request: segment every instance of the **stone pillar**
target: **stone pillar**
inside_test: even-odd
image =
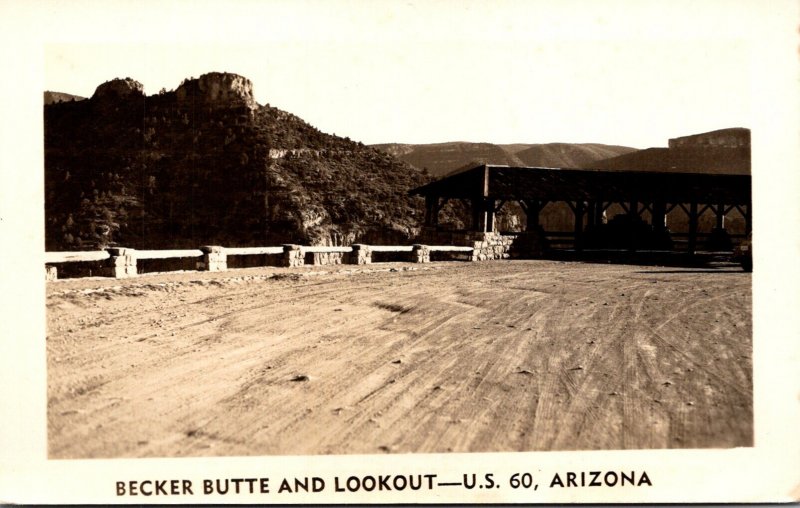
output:
[[[427,245],[415,244],[412,247],[411,258],[411,262],[418,263],[426,263],[430,262],[430,251]]]
[[[53,281],[57,280],[57,268],[54,266],[45,266],[46,270],[46,281]]]
[[[136,253],[135,249],[120,247],[106,248],[111,257],[106,262],[106,266],[101,269],[101,274],[109,277],[120,278],[133,277],[137,275],[136,258]]]
[[[220,246],[203,246],[199,248],[203,253],[202,260],[197,263],[197,269],[203,271],[223,271],[227,270],[227,257],[224,248]]]
[[[283,266],[288,267],[298,267],[304,265],[304,257],[300,245],[292,244],[284,244],[283,247],[284,251],[283,258]]]
[[[350,264],[362,265],[365,264],[371,264],[372,261],[371,252],[369,245],[363,244],[353,244],[352,247],[353,250],[350,256]]]

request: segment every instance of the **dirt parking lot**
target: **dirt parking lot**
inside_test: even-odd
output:
[[[751,276],[734,265],[697,269],[540,261],[500,261],[480,263],[383,264],[360,267],[253,268],[217,273],[190,272],[149,275],[127,280],[77,279],[47,283],[48,436],[50,458],[442,452],[728,447],[753,445]]]

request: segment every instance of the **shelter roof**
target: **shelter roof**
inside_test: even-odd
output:
[[[635,200],[645,202],[660,200],[671,203],[696,201],[702,203],[748,204],[750,200],[751,190],[751,175],[733,174],[713,174],[697,172],[677,172],[598,170],[564,168],[516,167],[496,165],[480,165],[448,176],[412,190],[409,194],[437,197],[471,199],[483,197],[504,200],[532,199],[550,201],[594,200],[615,201],[630,201]]]

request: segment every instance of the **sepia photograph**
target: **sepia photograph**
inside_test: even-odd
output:
[[[115,78],[98,85],[89,98],[57,89],[44,92],[47,278],[48,445],[51,458],[223,455],[384,453],[730,447],[752,445],[752,362],[750,132],[744,125],[747,103],[720,116],[740,119],[736,126],[665,140],[663,148],[564,142],[502,144],[463,142],[370,145],[323,132],[291,113],[254,99],[255,84],[239,74],[210,72],[149,96],[133,78]],[[540,99],[527,91],[512,99],[533,108]],[[54,48],[57,63],[70,62],[71,53]],[[608,137],[623,140],[624,125]],[[704,114],[706,125],[725,122]],[[597,85],[588,94],[606,95]]]
[[[785,212],[770,167],[797,147],[797,96],[773,110],[774,90],[797,90],[797,34],[786,58],[774,63],[760,49],[777,47],[778,35],[765,36],[776,16],[750,2],[700,2],[696,9],[619,1],[591,7],[579,2],[428,3],[286,2],[236,3],[214,23],[209,4],[200,3],[196,28],[173,28],[190,3],[168,2],[142,36],[122,17],[102,12],[110,27],[40,37],[26,112],[38,104],[30,146],[32,194],[18,193],[15,216],[28,209],[35,250],[24,271],[33,304],[31,333],[13,325],[34,363],[31,400],[38,418],[29,472],[10,450],[0,475],[0,501],[16,501],[33,475],[98,478],[54,499],[99,502],[601,502],[774,501],[800,498],[797,458],[776,461],[780,432],[798,424],[797,325],[784,319],[797,296],[776,286],[796,279],[797,211]],[[776,487],[745,485],[721,493],[721,463],[744,474],[767,461]],[[764,85],[764,71],[787,61],[796,80]],[[160,9],[119,4],[117,13],[141,19]],[[697,491],[675,490],[691,477]],[[795,435],[782,453],[797,451]]]

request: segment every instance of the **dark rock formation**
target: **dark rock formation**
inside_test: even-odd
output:
[[[140,98],[144,96],[144,89],[142,84],[130,78],[123,79],[117,78],[106,82],[97,87],[92,97],[93,100],[113,100],[126,99],[134,97]]]
[[[176,90],[145,97],[141,84],[128,78],[112,80],[99,86],[92,99],[45,105],[45,160],[46,250],[92,249],[112,245],[140,248],[177,248],[216,244],[228,246],[273,245],[282,243],[325,244],[382,239],[407,240],[416,233],[422,206],[406,192],[426,181],[421,172],[385,153],[350,140],[322,133],[297,117],[269,106],[260,106],[253,100],[252,83],[244,77],[225,73],[212,73],[183,82]]]
[[[184,103],[190,101],[196,105],[214,105],[222,107],[227,107],[234,104],[243,105],[251,109],[256,109],[257,105],[253,96],[253,86],[251,80],[235,74],[214,72],[206,74],[195,80],[191,79],[183,82],[175,91],[177,100]]]

